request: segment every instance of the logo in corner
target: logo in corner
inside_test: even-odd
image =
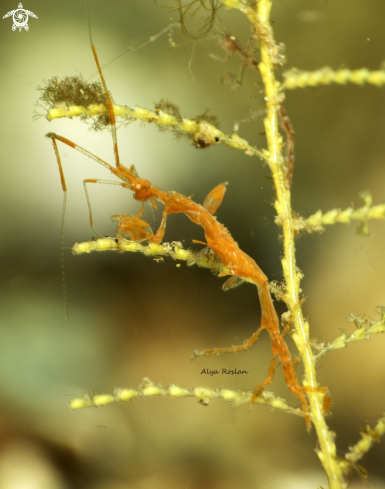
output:
[[[38,19],[38,17],[32,12],[28,10],[23,9],[23,6],[20,2],[17,9],[9,12],[3,16],[3,19],[13,16],[13,23],[12,30],[14,31],[18,28],[20,33],[23,27],[27,32],[29,30],[28,21],[28,17],[30,16]]]

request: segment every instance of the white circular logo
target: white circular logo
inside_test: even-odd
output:
[[[28,10],[23,9],[23,5],[21,3],[17,6],[20,8],[9,12],[3,16],[3,19],[8,17],[13,16],[13,23],[12,30],[14,31],[18,28],[20,32],[23,27],[27,31],[29,30],[28,21],[29,16],[33,17],[37,19],[38,17],[32,12]]]
[[[29,27],[27,23],[28,21],[28,14],[26,10],[22,9],[18,9],[14,11],[13,15],[13,19],[14,23],[12,27],[12,31],[19,27],[20,31],[23,26],[28,31]],[[19,4],[19,7],[23,5]]]

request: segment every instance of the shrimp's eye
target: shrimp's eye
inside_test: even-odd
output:
[[[216,142],[219,142],[219,138],[220,137],[216,136],[214,138]]]

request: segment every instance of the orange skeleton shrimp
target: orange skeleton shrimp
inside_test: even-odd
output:
[[[219,208],[226,190],[226,184],[219,185],[212,190],[205,199],[203,206],[180,194],[172,191],[166,192],[151,184],[148,180],[138,177],[133,166],[128,169],[120,163],[117,141],[115,119],[112,103],[99,63],[90,32],[91,47],[105,92],[110,120],[115,160],[114,167],[66,138],[54,133],[47,134],[52,140],[59,168],[63,190],[66,193],[66,185],[56,141],[60,141],[86,155],[108,169],[124,183],[100,181],[106,183],[113,183],[129,189],[134,193],[134,198],[143,203],[137,217],[125,214],[113,216],[114,220],[118,221],[117,240],[124,240],[126,236],[137,241],[147,240],[158,243],[162,240],[165,232],[167,215],[174,213],[184,213],[193,222],[203,228],[207,244],[216,254],[232,276],[224,285],[229,288],[235,285],[234,278],[248,278],[256,284],[261,306],[261,326],[243,345],[224,348],[217,348],[195,352],[194,356],[218,354],[229,352],[247,351],[255,344],[263,329],[267,329],[271,340],[273,357],[268,370],[268,377],[260,384],[256,385],[252,399],[252,404],[267,385],[272,382],[277,356],[282,365],[286,383],[291,392],[301,401],[307,427],[311,428],[310,414],[304,393],[307,389],[299,385],[289,350],[280,331],[278,318],[269,291],[267,277],[252,258],[241,250],[226,228],[218,222],[213,213]],[[144,202],[149,200],[153,207],[157,207],[154,198],[165,205],[159,230],[154,235],[147,223],[141,219]],[[90,223],[92,228],[92,216],[87,190],[86,192],[90,213]],[[84,184],[99,182],[95,179],[84,180]]]

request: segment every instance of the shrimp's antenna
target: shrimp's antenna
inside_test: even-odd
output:
[[[154,35],[149,37],[149,39],[140,45],[127,51],[113,59],[113,60],[104,65],[101,69],[103,70],[110,66],[119,60],[131,54],[153,42],[167,32],[175,27],[181,27],[181,25],[178,21],[169,25],[162,30],[158,33]],[[91,80],[94,76],[98,74],[96,71],[87,81]]]
[[[90,18],[88,0],[86,0],[86,6],[88,25],[89,36],[91,47],[93,54],[104,90],[106,98],[107,107],[108,109],[111,126],[111,130],[113,142],[115,162],[117,168],[121,167],[118,149],[115,118],[112,100],[106,85],[105,81],[99,62],[95,47],[93,43],[91,31]]]
[[[64,302],[66,320],[69,324],[69,314],[67,298],[66,289],[65,271],[64,248],[64,229],[66,209],[67,199],[67,188],[63,170],[60,157],[55,139],[52,139],[52,141],[58,164],[59,170],[63,191],[63,200],[62,213],[60,235],[60,255],[61,271],[62,287],[62,291]]]

